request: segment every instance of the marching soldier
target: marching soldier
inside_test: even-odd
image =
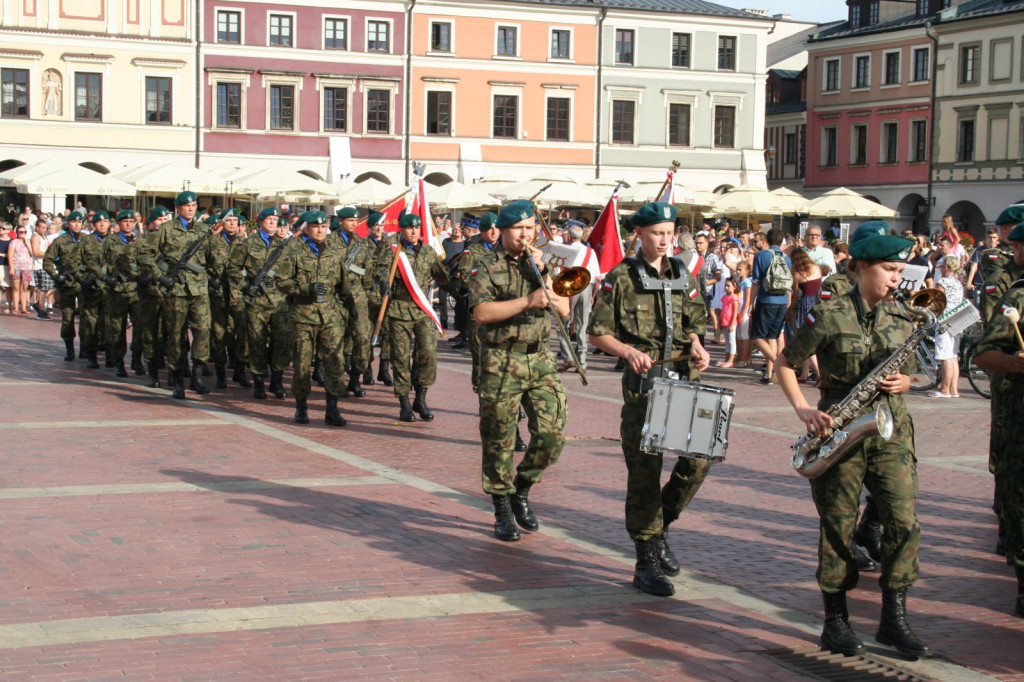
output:
[[[149,388],[159,388],[159,370],[164,351],[165,337],[162,333],[162,294],[151,273],[142,266],[146,263],[156,262],[155,243],[159,227],[172,218],[170,212],[166,207],[156,206],[149,213],[146,224],[146,231],[129,245],[117,258],[116,267],[123,277],[134,280],[137,286],[139,318],[133,320],[133,338],[137,336],[141,340],[142,353],[148,368]]]
[[[471,273],[476,268],[493,253],[501,238],[501,231],[497,225],[497,215],[491,211],[482,215],[477,223],[480,233],[468,241],[458,265],[458,275],[466,288],[471,280]],[[470,308],[470,314],[466,334],[471,354],[471,380],[474,393],[478,393],[480,372],[481,354],[480,342],[478,336],[478,326]]]
[[[997,247],[984,250],[981,260],[981,268],[985,285],[981,301],[982,320],[987,321],[991,318],[996,304],[1012,283],[1024,275],[1024,271],[1014,258],[1014,249],[1007,236],[1024,220],[1024,205],[1016,204],[1008,207],[1001,212],[995,221],[999,234],[1000,242]]]
[[[361,376],[366,373],[370,362],[371,338],[367,296],[362,284],[362,279],[373,256],[370,249],[354,231],[359,221],[357,209],[351,206],[338,208],[337,215],[341,226],[333,236],[343,246],[347,275],[349,279],[348,296],[345,301],[348,317],[345,333],[343,356],[349,379],[342,396],[346,397],[350,393],[356,397],[365,397],[365,392],[360,383]]]
[[[105,328],[108,347],[108,355],[112,354],[116,370],[115,375],[119,377],[127,377],[124,361],[127,348],[126,339],[128,318],[134,324],[140,320],[136,278],[125,276],[117,267],[117,260],[127,252],[136,239],[134,232],[134,210],[124,209],[116,215],[117,230],[110,234],[103,240],[101,252],[103,278],[107,291],[105,304],[106,312]],[[146,373],[141,361],[141,334],[133,332],[131,344],[131,368],[139,375]]]
[[[226,370],[229,354],[235,357],[235,368],[233,380],[247,388],[251,386],[243,370],[247,361],[244,342],[244,307],[241,302],[240,292],[232,291],[228,270],[232,249],[241,242],[239,238],[239,214],[236,208],[227,208],[216,219],[224,225],[219,237],[211,239],[207,249],[207,267],[209,274],[209,287],[211,318],[211,355],[214,362],[217,388],[227,388]],[[241,326],[243,341],[239,341],[230,334],[233,319],[236,333]],[[243,321],[242,325],[238,324],[239,318]]]
[[[71,362],[75,359],[74,346],[75,333],[74,320],[77,311],[76,298],[81,290],[73,272],[74,255],[80,244],[80,234],[84,218],[83,214],[77,210],[70,213],[65,221],[66,231],[57,237],[46,250],[43,262],[43,268],[54,280],[58,288],[58,302],[61,312],[61,337],[65,344],[66,352],[64,358],[65,362]]]
[[[87,366],[92,369],[99,368],[97,353],[103,334],[103,320],[105,309],[105,297],[102,267],[102,242],[108,233],[110,224],[109,213],[98,209],[92,216],[92,233],[82,240],[74,256],[82,289],[79,302],[81,319],[80,332],[88,361]],[[114,367],[114,357],[109,345],[103,345],[107,356],[106,366]]]
[[[371,209],[367,218],[367,225],[369,230],[368,243],[372,244],[370,261],[362,281],[367,293],[368,315],[372,330],[379,316],[382,298],[380,277],[387,277],[389,271],[380,272],[376,265],[381,253],[393,242],[383,233],[385,214]],[[377,381],[381,381],[384,386],[393,386],[394,382],[390,372],[390,359],[391,349],[389,320],[384,317],[380,333],[380,345]],[[371,370],[372,360],[372,346],[366,372],[363,378],[363,385],[373,385]]]
[[[709,356],[699,340],[705,331],[706,309],[699,284],[682,261],[672,256],[676,210],[670,203],[654,202],[646,204],[632,216],[640,248],[636,256],[625,259],[605,276],[588,325],[588,338],[598,349],[627,363],[622,379],[623,406],[621,412],[622,448],[628,472],[625,511],[627,531],[635,543],[637,560],[632,584],[645,593],[661,596],[674,595],[674,584],[666,577],[678,575],[681,568],[667,541],[667,527],[681,515],[700,488],[712,465],[709,461],[679,456],[667,483],[661,485],[662,455],[640,452],[640,444],[648,403],[648,392],[654,379],[672,372],[691,381],[699,381],[699,372],[709,367]],[[653,363],[678,358],[656,367]]]
[[[340,414],[337,403],[343,382],[341,357],[346,311],[339,300],[347,294],[342,250],[336,240],[327,240],[328,217],[319,211],[310,211],[303,214],[298,222],[303,232],[289,248],[279,267],[278,289],[290,297],[292,329],[295,347],[295,364],[292,387],[296,408],[294,419],[296,423],[305,424],[309,422],[307,402],[311,389],[310,373],[314,355],[320,357],[325,367],[324,377],[326,400],[325,423],[334,426],[345,426],[347,422]]]

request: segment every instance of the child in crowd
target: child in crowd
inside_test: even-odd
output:
[[[750,367],[751,342],[749,334],[750,318],[750,311],[753,301],[750,295],[752,290],[753,281],[751,276],[752,268],[750,262],[744,261],[737,265],[737,276],[740,304],[737,326],[737,344],[738,356],[735,366],[740,367]]]
[[[736,280],[730,277],[724,281],[724,294],[721,300],[721,307],[720,324],[725,343],[725,361],[715,363],[718,368],[732,368],[736,357],[737,343],[737,329],[740,307],[739,288]]]

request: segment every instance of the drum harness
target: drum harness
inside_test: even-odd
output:
[[[669,257],[669,261],[675,263],[677,275],[672,279],[655,279],[648,274],[639,256],[628,258],[636,271],[644,291],[662,291],[666,326],[666,334],[661,360],[667,360],[672,357],[672,346],[674,338],[674,320],[673,293],[679,291],[687,291],[693,288],[690,284],[691,277],[680,259],[674,256]],[[637,390],[641,393],[647,393],[655,376],[650,369],[643,377],[630,372],[630,390]],[[653,369],[658,375],[676,379],[680,377],[670,370],[668,363]],[[637,384],[637,389],[632,388]]]

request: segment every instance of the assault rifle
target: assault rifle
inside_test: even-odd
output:
[[[187,268],[191,271],[195,272],[194,268],[198,267],[191,263],[191,259],[199,250],[206,241],[214,232],[215,228],[207,231],[201,236],[194,240],[184,252],[174,265],[167,273],[157,278],[157,282],[168,292],[173,288],[174,284],[178,281],[183,269]],[[200,268],[200,273],[204,270]]]
[[[264,282],[269,275],[282,254],[285,247],[295,235],[300,233],[304,223],[295,223],[299,227],[286,237],[278,241],[272,248],[264,264],[253,278],[250,284],[243,288],[243,294],[247,302],[251,302],[261,291],[265,291]]]

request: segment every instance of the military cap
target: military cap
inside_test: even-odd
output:
[[[496,226],[498,220],[498,216],[495,212],[488,211],[481,216],[479,220],[479,229],[482,231],[488,231]]]
[[[1008,207],[1001,212],[994,221],[996,225],[1004,225],[1011,224],[1016,225],[1024,221],[1024,204],[1015,204]]]
[[[319,211],[307,211],[302,213],[298,221],[297,227],[303,227],[312,224],[321,224],[328,223],[327,215]]]
[[[110,216],[106,211],[100,210],[94,211],[91,221],[93,224],[102,220],[109,220]]]
[[[500,229],[510,227],[524,220],[526,220],[534,216],[534,204],[527,200],[517,200],[510,203],[500,209],[495,222],[496,226]],[[481,230],[485,229],[481,226]]]
[[[1024,221],[1015,227],[1009,234],[1007,237],[1007,241],[1018,242],[1024,241]]]
[[[260,212],[258,216],[258,220],[261,221],[268,217],[272,216],[276,216],[281,217],[281,212],[277,207],[271,206],[265,208]]]
[[[241,219],[240,213],[236,207],[230,207],[232,208],[227,208],[222,211],[219,216],[219,220],[224,220],[233,217]]]
[[[85,216],[84,212],[79,210],[75,210],[68,215],[66,219],[67,222],[76,221],[85,221]]]
[[[189,191],[182,191],[175,198],[175,205],[178,206],[196,202],[198,198],[196,193]]]
[[[148,215],[147,221],[152,222],[157,220],[165,216],[170,214],[170,212],[166,207],[158,205],[153,208]]]
[[[850,238],[849,249],[850,256],[856,260],[867,261],[896,261],[905,262],[911,257],[915,241],[890,235],[888,224],[881,220],[867,221],[859,226]]]
[[[213,227],[219,223],[220,219],[219,214],[215,215],[210,215],[205,218],[203,222],[207,225]]]
[[[118,222],[122,220],[129,219],[134,220],[134,211],[131,209],[124,209],[116,214],[115,220]]]
[[[419,227],[422,225],[422,221],[418,215],[409,213],[404,213],[399,220],[399,228],[415,227]]]
[[[329,221],[329,230],[333,232],[339,230],[341,225],[340,224],[340,219],[336,216],[330,216]]]
[[[338,208],[336,213],[339,219],[345,219],[354,218],[358,217],[358,209],[354,206],[343,206]]]
[[[671,204],[660,202],[649,202],[636,211],[630,220],[635,227],[644,227],[660,223],[669,222],[674,223],[678,214],[677,209]]]
[[[384,220],[386,216],[383,212],[376,211],[371,209],[367,217],[367,227],[374,227],[379,224]]]
[[[480,218],[470,213],[464,213],[461,222],[463,227],[479,228],[480,224]]]

